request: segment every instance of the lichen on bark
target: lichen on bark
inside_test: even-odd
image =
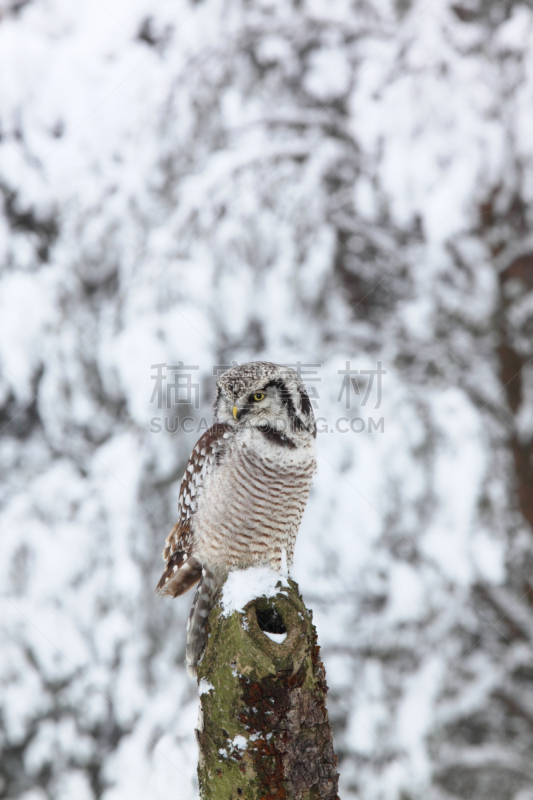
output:
[[[243,610],[226,617],[219,602],[213,609],[208,620],[208,644],[198,669],[198,679],[201,686],[199,723],[197,733],[199,752],[198,772],[201,796],[205,800],[338,800],[336,763],[331,732],[325,703],[327,687],[311,613],[306,609],[295,582],[290,579],[288,587],[281,587],[273,598],[260,597],[247,604]],[[266,634],[283,632],[287,632],[284,642],[274,641]]]

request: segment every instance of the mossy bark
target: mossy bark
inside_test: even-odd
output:
[[[289,587],[283,587],[275,597],[255,599],[241,612],[225,617],[219,604],[214,608],[208,620],[208,644],[198,669],[200,692],[200,716],[197,736],[200,752],[198,770],[201,798],[208,800],[338,800],[336,762],[325,702],[327,687],[311,616],[305,606],[295,583],[289,580]],[[285,628],[287,636],[283,642],[272,641],[264,631],[281,631]]]

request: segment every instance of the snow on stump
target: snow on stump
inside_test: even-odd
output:
[[[295,582],[263,566],[231,573],[208,620],[208,643],[198,668],[200,710],[197,734],[199,753],[198,775],[202,800],[274,800],[337,800],[338,776],[330,726],[325,703],[327,687],[311,613],[306,609]]]

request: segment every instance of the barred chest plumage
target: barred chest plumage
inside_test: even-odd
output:
[[[180,488],[177,522],[167,538],[164,552],[165,568],[157,587],[158,592],[176,597],[198,584],[190,615],[187,642],[187,666],[193,673],[206,641],[206,619],[229,570],[265,563],[277,570],[292,563],[295,542],[316,466],[314,443],[316,428],[312,405],[302,382],[295,370],[268,362],[251,362],[229,370],[219,378],[214,407],[216,422],[197,442],[190,456]]]
[[[205,490],[199,500],[194,520],[194,556],[216,574],[223,574],[233,567],[243,567],[258,563],[267,563],[280,570],[284,549],[289,566],[292,562],[294,545],[316,467],[315,449],[311,445],[294,447],[284,443],[281,437],[268,437],[258,428],[245,428],[230,436],[218,467],[205,479]]]

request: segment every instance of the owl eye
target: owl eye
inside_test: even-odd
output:
[[[253,395],[253,399],[255,402],[259,402],[262,401],[265,397],[266,396],[265,393],[256,393]]]

